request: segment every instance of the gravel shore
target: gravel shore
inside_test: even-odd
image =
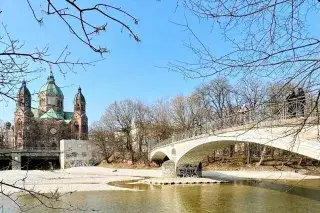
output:
[[[150,177],[157,178],[161,177],[161,170],[145,170],[123,169],[114,169],[99,167],[76,167],[70,169],[50,171],[41,171],[37,170],[27,171],[20,171],[14,170],[0,171],[0,179],[3,183],[14,184],[20,187],[24,187],[27,189],[33,189],[44,193],[57,191],[57,188],[59,192],[86,191],[111,190],[131,190],[106,184],[113,181],[140,180],[146,177]],[[311,179],[320,179],[320,176],[311,176],[303,175],[298,173],[290,172],[248,171],[204,171],[203,176],[207,178],[212,178],[216,180],[227,180],[229,181],[247,179],[251,178],[256,179],[288,179],[292,180]],[[19,190],[6,186],[2,185],[3,189],[13,192]]]

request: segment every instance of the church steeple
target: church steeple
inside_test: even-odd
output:
[[[81,87],[78,88],[78,93],[75,95],[74,100],[74,119],[72,129],[73,134],[75,139],[87,140],[88,138],[88,119],[86,115],[86,102],[84,97],[82,93]]]
[[[74,101],[74,112],[79,112],[81,114],[85,113],[86,109],[86,102],[84,96],[83,96],[81,87],[79,85],[78,92],[75,96]]]
[[[55,81],[54,76],[52,71],[50,71],[50,73],[47,79],[48,81],[48,83],[55,83]]]
[[[34,115],[31,110],[31,95],[26,85],[26,81],[24,80],[23,80],[20,88],[19,89],[17,96],[17,102],[16,100],[17,109],[15,113],[14,120],[14,135],[16,143],[16,147],[18,148],[22,148],[23,147],[25,143],[27,143],[29,139],[28,138],[26,126],[31,121],[34,116]]]
[[[18,92],[17,97],[16,105],[24,110],[27,110],[31,108],[31,96],[30,92],[27,87],[26,85],[26,81],[24,80],[23,79],[22,84]]]

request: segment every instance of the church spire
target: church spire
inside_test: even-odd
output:
[[[25,78],[22,82],[22,83],[17,95],[17,105],[18,107],[22,107],[24,109],[29,109],[31,106],[31,94],[26,85],[26,83]]]
[[[54,76],[52,70],[51,70],[49,75],[48,79],[47,79],[50,84],[50,82],[53,83],[55,82]]]
[[[74,111],[77,112],[75,111],[80,111],[81,113],[85,113],[85,108],[86,102],[84,96],[83,96],[81,87],[79,85],[78,89],[78,93],[75,95],[74,102]]]

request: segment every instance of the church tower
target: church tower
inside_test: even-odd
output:
[[[16,109],[14,119],[14,133],[16,144],[15,143],[16,148],[21,148],[28,143],[28,139],[29,127],[30,126],[34,116],[31,110],[31,95],[26,85],[26,81],[24,79],[17,95],[16,105]]]
[[[73,104],[74,104],[74,113],[72,127],[71,126],[74,140],[75,139],[82,140],[87,140],[88,138],[88,119],[86,115],[86,102],[84,96],[83,96],[81,88],[79,86],[78,91],[78,92],[75,96]]]

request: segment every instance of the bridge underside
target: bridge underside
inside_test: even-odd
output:
[[[31,156],[33,157],[27,156],[22,156],[21,159],[21,170],[43,170],[56,169],[60,169],[60,161],[58,156],[47,156],[49,157],[41,156],[37,157]]]
[[[10,170],[8,169],[18,170],[23,169],[21,170],[44,169],[60,169],[60,150],[0,150],[0,170]]]
[[[202,161],[206,156],[212,155],[214,151],[218,149],[227,147],[231,145],[235,145],[237,143],[242,143],[244,142],[236,141],[220,141],[218,142],[214,142],[208,143],[198,146],[194,148],[189,151],[179,159],[178,160],[177,165],[186,164],[191,162],[195,162],[194,163]]]
[[[244,141],[230,141],[226,140],[228,141],[216,141],[203,144],[202,144],[191,149],[187,152],[181,156],[174,156],[167,152],[158,151],[152,156],[151,161],[153,161],[160,164],[167,160],[171,160],[175,162],[177,167],[180,165],[192,163],[196,163],[200,162],[207,156],[212,155],[215,150],[228,147],[228,146],[235,145],[239,143],[252,143],[254,142]],[[291,151],[286,149],[282,149],[278,147],[268,146],[270,147],[277,148],[286,151]],[[297,153],[293,152],[293,153],[298,154],[300,153]],[[307,156],[305,157],[309,157],[311,156]]]
[[[153,156],[153,157],[152,161],[158,163],[156,164],[161,164],[166,161],[169,160],[170,160],[168,156],[164,153],[160,151],[158,152],[156,152]]]

